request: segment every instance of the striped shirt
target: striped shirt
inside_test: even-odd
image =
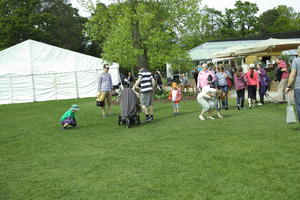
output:
[[[140,81],[141,89],[141,93],[148,93],[153,92],[152,81],[153,78],[151,74],[148,70],[144,69],[138,73],[138,78],[141,78],[141,83]]]

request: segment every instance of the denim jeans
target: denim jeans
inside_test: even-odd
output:
[[[222,102],[223,107],[228,108],[228,95],[227,97],[228,93],[228,86],[226,85],[224,86],[218,86],[219,89],[225,92],[226,96],[225,100],[223,101]]]
[[[242,109],[244,106],[245,93],[245,89],[240,89],[242,90],[238,90],[236,91],[237,95],[237,104],[241,106]]]
[[[298,116],[299,122],[300,120],[300,89],[294,89],[294,93],[295,99],[296,108]]]

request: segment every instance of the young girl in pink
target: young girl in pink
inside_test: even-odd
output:
[[[182,97],[181,92],[176,83],[174,81],[172,84],[172,88],[171,91],[170,89],[169,100],[173,102],[174,116],[180,115],[179,114],[179,103]]]

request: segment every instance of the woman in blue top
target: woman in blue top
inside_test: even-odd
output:
[[[224,71],[224,67],[223,66],[219,66],[217,69],[216,77],[217,83],[217,85],[218,89],[219,89],[225,92],[225,98],[222,102],[223,107],[227,110],[228,108],[228,86],[226,78],[231,78],[231,76],[227,73]]]

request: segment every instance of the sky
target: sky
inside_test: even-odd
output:
[[[298,0],[246,0],[248,1],[252,3],[256,3],[259,8],[259,10],[258,14],[260,14],[269,9],[271,9],[278,6],[279,5],[286,5],[289,7],[293,7],[295,11],[300,12],[300,1]],[[227,8],[233,8],[236,0],[202,0],[202,4],[205,5],[205,3],[209,7],[214,8],[218,10],[223,11]],[[74,7],[79,9],[79,14],[85,17],[91,16],[90,15],[88,11],[87,11],[82,7],[80,5],[77,1],[78,0],[70,0],[73,6]],[[111,0],[100,0],[100,2],[107,4],[108,4],[113,1]],[[91,1],[96,2],[96,0]],[[246,1],[245,0],[241,0],[244,1]]]

